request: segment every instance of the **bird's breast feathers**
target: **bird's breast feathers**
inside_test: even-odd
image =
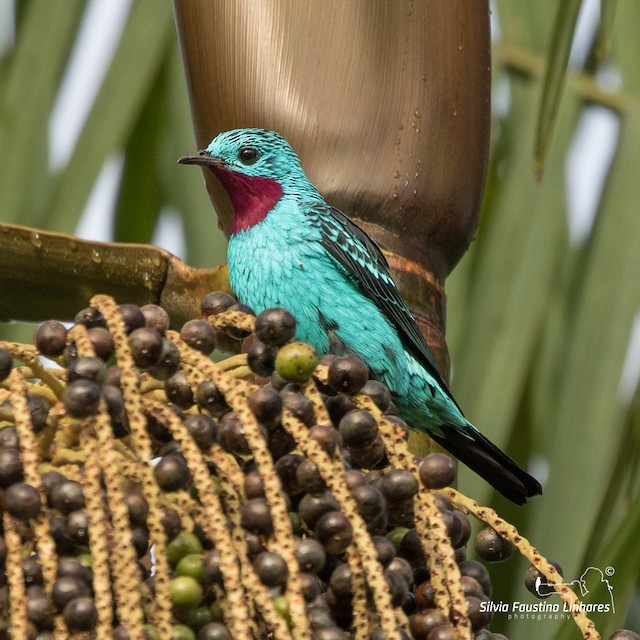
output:
[[[330,255],[322,243],[322,234],[312,219],[285,206],[273,211],[262,221],[250,229],[234,234],[229,241],[228,254],[230,283],[240,300],[258,312],[270,307],[279,306],[289,309],[298,321],[297,338],[313,345],[321,355],[328,353],[343,355],[354,353],[365,359],[372,370],[383,371],[401,387],[406,374],[404,367],[404,350],[397,333],[374,302],[359,291],[349,272]]]

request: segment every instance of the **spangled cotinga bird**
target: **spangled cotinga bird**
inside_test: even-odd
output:
[[[431,352],[409,310],[399,294],[381,250],[367,234],[340,211],[328,205],[305,174],[293,149],[280,134],[260,129],[239,129],[221,133],[202,152],[181,158],[180,163],[201,165],[212,171],[227,192],[233,207],[234,217],[228,245],[228,268],[230,284],[240,301],[258,312],[271,307],[283,307],[292,312],[298,322],[296,338],[312,345],[320,354],[356,355],[368,365],[372,377],[385,383],[390,388],[400,416],[414,428],[425,432],[510,499],[519,504],[542,491],[540,484],[479,432],[464,416],[439,372]]]

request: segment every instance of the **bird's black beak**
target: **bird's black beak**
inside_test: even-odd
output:
[[[187,155],[179,158],[178,163],[183,164],[191,164],[203,166],[224,167],[225,163],[220,159],[210,155],[204,150],[200,150],[197,154]]]

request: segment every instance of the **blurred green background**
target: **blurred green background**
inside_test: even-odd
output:
[[[588,567],[611,568],[616,614],[593,615],[604,638],[619,626],[640,630],[639,570],[640,566],[640,418],[638,392],[640,365],[640,190],[640,3],[612,1],[501,0],[492,5],[494,26],[492,142],[488,182],[476,241],[448,281],[448,342],[452,358],[452,388],[465,412],[488,436],[545,481],[545,494],[522,509],[509,504],[470,473],[461,471],[461,490],[495,507],[546,555],[560,563],[568,580],[576,579]],[[193,267],[211,267],[225,259],[225,247],[199,173],[176,166],[176,159],[195,147],[171,4],[154,0],[124,2],[122,30],[103,78],[94,73],[98,90],[85,119],[55,109],[83,23],[107,1],[2,1],[0,13],[0,221],[93,237],[102,229],[102,239],[137,242],[184,234],[184,257]],[[497,613],[491,628],[513,638],[578,638],[578,630],[568,621],[512,621]],[[515,558],[492,568],[495,601],[533,601],[521,584],[526,563]],[[31,328],[2,325],[1,337],[30,339]],[[581,9],[578,33],[566,76],[563,71]],[[604,591],[588,595],[591,602],[609,601]],[[76,143],[71,134],[57,135],[79,127]],[[89,201],[93,217],[82,217]],[[546,60],[553,62],[545,82]],[[117,189],[103,189],[110,178]],[[160,221],[165,234],[155,235]]]

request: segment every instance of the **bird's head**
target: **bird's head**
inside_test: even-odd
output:
[[[252,177],[259,177],[279,181],[292,172],[301,171],[298,158],[288,142],[278,133],[262,129],[251,128],[231,130],[221,133],[204,149],[196,154],[183,157],[178,162],[185,164],[195,164],[234,171]]]
[[[195,154],[182,157],[178,162],[184,164],[195,164],[211,170],[226,190],[234,209],[233,233],[250,228],[265,218],[278,202],[291,181],[299,177],[305,179],[297,156],[287,141],[276,132],[253,128],[231,130],[218,134],[206,148]]]

